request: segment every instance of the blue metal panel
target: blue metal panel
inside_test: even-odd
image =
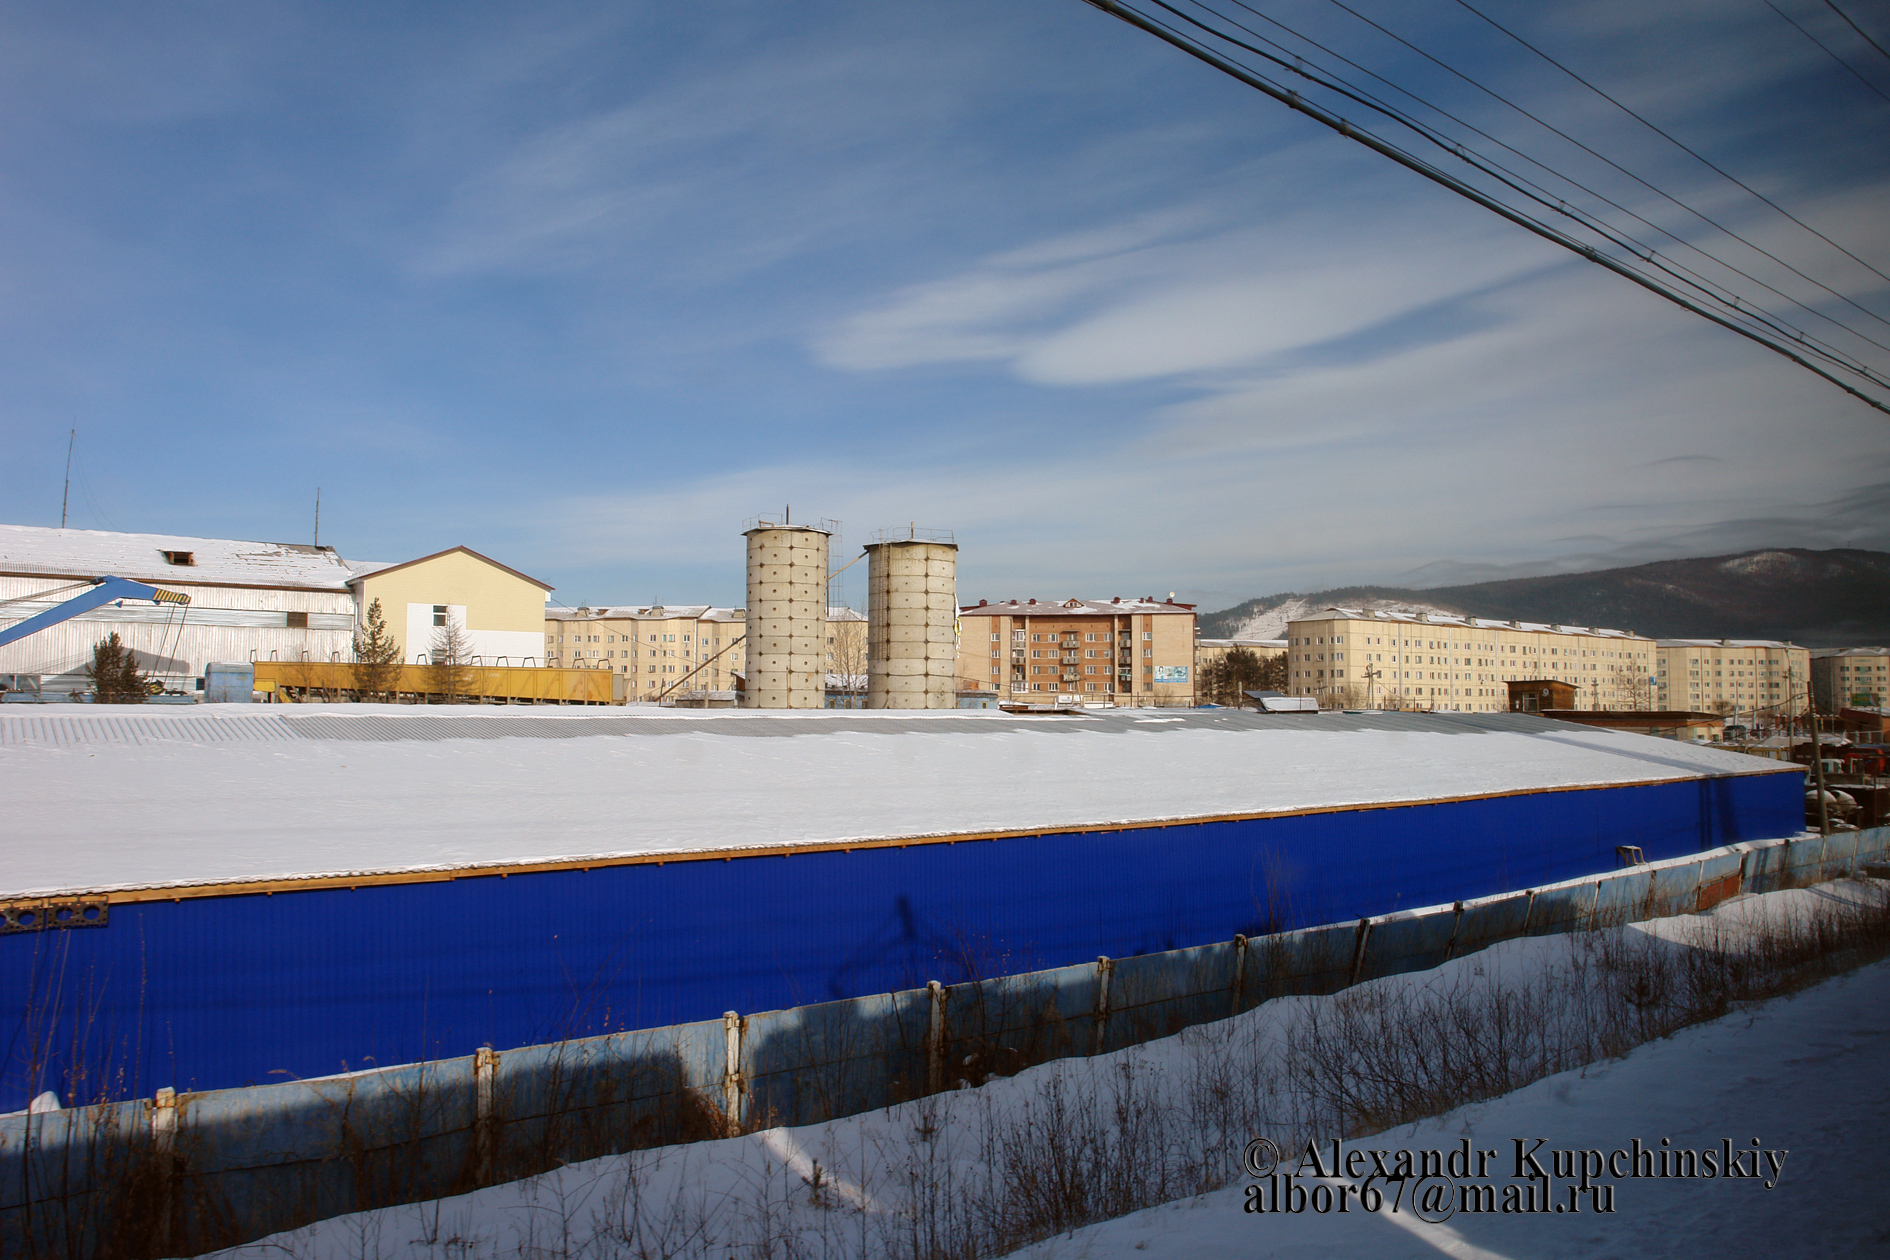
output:
[[[238,1086],[527,1045],[786,1007],[1112,957],[1125,957],[1535,886],[1613,867],[1616,844],[1638,844],[1651,860],[1797,831],[1803,807],[1796,775],[1762,775],[1305,816],[715,861],[690,861],[363,888],[115,904],[107,927],[0,935],[0,1109],[18,1108],[42,1088],[75,1098]]]

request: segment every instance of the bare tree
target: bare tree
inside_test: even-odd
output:
[[[846,708],[864,704],[867,685],[869,649],[866,620],[852,618],[856,615],[849,608],[839,617],[830,617],[826,624],[825,670],[830,675],[838,675],[846,692]]]
[[[475,688],[475,678],[472,666],[472,641],[464,627],[450,612],[445,615],[442,626],[436,628],[429,654],[430,666],[430,691],[442,697],[444,703],[459,703],[471,696]]]
[[[352,672],[356,689],[365,698],[391,698],[397,686],[402,665],[402,648],[388,629],[380,602],[377,597],[370,604],[367,611],[365,630],[357,626],[353,640],[354,663]]]

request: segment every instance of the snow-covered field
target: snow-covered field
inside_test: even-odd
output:
[[[28,895],[394,872],[1003,831],[1047,830],[1778,771],[1777,764],[1740,754],[1508,714],[1456,719],[1407,714],[1270,716],[1142,711],[1026,719],[995,712],[793,714],[649,710],[476,712],[369,705],[223,706],[148,713],[0,713],[0,786],[8,822],[0,895]]]
[[[1680,958],[1710,939],[1725,947],[1835,907],[1883,897],[1883,882],[1847,882],[1731,900],[1707,915],[1656,921],[1601,935],[1514,940],[1427,972],[1370,982],[1336,997],[1281,999],[1234,1019],[1094,1059],[1057,1062],[981,1086],[830,1123],[602,1159],[449,1200],[342,1217],[220,1254],[317,1260],[513,1257],[975,1255],[996,1206],[1020,1219],[1053,1220],[1060,1203],[1106,1201],[1115,1187],[1173,1202],[1057,1234],[1021,1253],[1040,1259],[1224,1256],[1573,1257],[1747,1255],[1882,1255],[1890,1250],[1890,1206],[1880,1142],[1890,1115],[1890,962],[1869,966],[1493,1098],[1343,1145],[1366,1162],[1349,1177],[1302,1172],[1296,1183],[1314,1203],[1320,1186],[1348,1211],[1250,1214],[1240,1148],[1258,1132],[1286,1146],[1285,1171],[1309,1136],[1330,1152],[1332,1132],[1308,1133],[1295,1096],[1307,1066],[1288,1057],[1313,1028],[1332,1029],[1344,1003],[1441,999],[1471,1010],[1479,993],[1533,1002],[1528,1018],[1579,1025],[1596,984],[1633,978],[1592,968],[1599,940],[1619,958]],[[1406,1184],[1396,1212],[1391,1182],[1369,1182],[1372,1151],[1395,1172],[1398,1151],[1495,1151],[1480,1167],[1498,1202],[1515,1180],[1517,1142],[1552,1175],[1544,1210],[1530,1215],[1417,1213],[1422,1185]],[[1636,1147],[1739,1155],[1732,1178],[1629,1176]],[[1599,1190],[1573,1195],[1549,1153],[1556,1150],[1630,1153],[1590,1180],[1612,1188],[1612,1213],[1596,1212]],[[1363,1211],[1358,1189],[1383,1192],[1378,1211]]]

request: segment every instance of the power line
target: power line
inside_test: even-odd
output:
[[[1884,280],[1890,283],[1890,277],[1833,240],[1809,225],[1636,112],[1474,7],[1465,0],[1456,0],[1459,5],[1558,69],[1726,179]]]
[[[1592,197],[1673,241],[1682,247],[1755,284],[1812,316],[1831,324],[1881,350],[1890,351],[1890,347],[1826,313],[1808,305],[1737,266],[1713,254],[1573,178],[1553,168],[1450,112],[1252,7],[1243,0],[1233,0],[1240,8],[1373,78],[1414,101],[1508,151],[1554,178]],[[1574,219],[1618,247],[1636,255],[1710,300],[1735,311],[1742,317],[1752,317],[1751,304],[1742,302],[1723,285],[1716,292],[1715,283],[1700,273],[1677,262],[1670,266],[1660,260],[1654,248],[1612,228],[1593,216],[1573,210],[1567,203],[1533,181],[1489,159],[1472,160],[1459,145],[1368,94],[1357,95],[1347,92],[1352,98],[1367,102],[1414,130],[1424,138],[1474,166],[1487,165],[1528,185],[1535,193],[1524,193],[1554,212]],[[1504,104],[1559,135],[1563,133],[1479,83],[1471,79],[1390,31],[1351,9],[1338,0],[1332,0],[1336,6],[1454,74]],[[1793,340],[1816,346],[1829,353],[1824,356],[1849,370],[1868,376],[1868,371],[1860,371],[1858,362],[1826,343],[1808,336],[1801,330],[1768,317],[1762,321],[1775,331]],[[1645,186],[1682,209],[1743,243],[1750,244],[1706,216],[1637,176],[1632,176]],[[1199,7],[1285,52],[1292,52],[1259,34],[1243,24],[1218,12],[1204,0],[1193,0]],[[1304,71],[1298,54],[1293,53],[1295,64],[1290,66],[1276,58],[1267,58],[1312,82],[1322,82]],[[1205,30],[1212,30],[1191,19],[1185,19]],[[1237,46],[1248,47],[1238,41],[1228,40]],[[1600,154],[1593,155],[1615,166]],[[1212,32],[1219,38],[1227,38],[1218,32]],[[1563,135],[1573,143],[1581,143]]]
[[[1890,53],[1862,28],[1831,0],[1824,0],[1828,7],[1841,18],[1862,38],[1887,59],[1890,59]]]
[[[1682,307],[1774,351],[1878,410],[1890,413],[1890,405],[1873,398],[1761,333],[1695,303],[1614,258],[1539,221],[1363,129],[1357,127],[1323,107],[1222,56],[1162,22],[1130,8],[1117,0],[1084,0],[1089,4],[1142,30],[1347,137],[1449,189],[1537,235],[1585,257]]]
[[[1890,97],[1798,22],[1782,10],[1770,0],[1764,0],[1767,6],[1781,18],[1790,24],[1810,41],[1878,96],[1890,103]]]
[[[1574,220],[1610,244],[1659,270],[1722,308],[1727,318],[1759,327],[1767,334],[1775,334],[1797,343],[1812,355],[1881,387],[1890,388],[1890,382],[1870,367],[1836,349],[1785,326],[1761,309],[1757,310],[1734,295],[1725,296],[1676,272],[1659,259],[1648,247],[1623,236],[1605,224],[1571,208],[1562,199],[1551,199],[1544,190],[1526,180],[1535,191],[1523,187],[1502,167],[1471,155],[1461,146],[1393,107],[1342,82],[1336,83],[1308,71],[1298,55],[1294,53],[1292,63],[1209,26],[1164,0],[1153,0],[1154,4],[1196,29],[1281,67],[1311,82],[1383,114],[1407,127],[1424,139],[1456,157],[1531,201]],[[1192,0],[1195,6],[1275,47],[1281,46],[1217,11],[1204,0]],[[1890,348],[1864,337],[1882,350]]]
[[[1330,0],[1334,5],[1468,84],[1636,182],[1664,200],[1776,263],[1880,323],[1890,327],[1890,321],[1859,304],[1688,204],[1571,135],[1460,71],[1339,0]],[[1809,307],[1754,276],[1667,230],[1649,222],[1634,212],[1615,205],[1619,209],[1680,244],[1832,323],[1880,348],[1884,346],[1847,325]],[[1564,179],[1569,179],[1547,167],[1542,168]]]

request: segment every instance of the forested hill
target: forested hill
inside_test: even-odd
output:
[[[1852,549],[1825,550],[1781,549],[1714,557],[1662,561],[1623,568],[1420,589],[1364,586],[1268,596],[1200,617],[1202,638],[1281,638],[1286,619],[1333,604],[1451,612],[1489,618],[1617,628],[1656,638],[1782,638],[1810,648],[1890,644],[1890,553]]]

